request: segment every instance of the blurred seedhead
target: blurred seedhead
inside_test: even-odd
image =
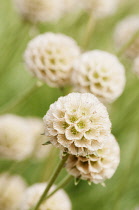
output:
[[[88,92],[92,93],[100,99],[105,104],[114,102],[122,93],[124,89],[125,85],[126,78],[125,77],[125,71],[124,67],[117,58],[117,57],[112,54],[102,51],[98,50],[94,50],[92,51],[86,52],[79,57],[74,64],[74,66],[72,76],[72,83],[74,87],[74,90],[80,92],[84,92],[82,93]]]
[[[2,173],[4,174],[0,174],[0,209],[3,210],[18,210],[19,208],[20,202],[21,204],[22,197],[26,189],[26,184],[24,180],[19,176],[16,175],[12,176],[6,173]]]
[[[114,39],[116,47],[119,49],[123,47],[126,43],[130,42],[131,39],[132,43],[127,49],[126,48],[125,55],[128,57],[132,59],[139,55],[139,37],[136,37],[135,35],[135,40],[132,41],[132,38],[134,38],[134,35],[139,34],[139,15],[131,15],[122,20],[118,23],[115,29],[114,35]]]
[[[83,9],[89,10],[88,11],[93,13],[96,18],[101,18],[114,14],[118,8],[119,2],[119,0],[79,0],[81,1],[83,5]]]
[[[62,34],[46,33],[41,35],[40,35],[30,41],[26,49],[24,57],[27,68],[32,74],[52,87],[62,87],[70,83],[71,72],[73,67],[73,64],[76,58],[78,58],[80,53],[80,50],[75,41],[71,38],[67,36]]]
[[[43,201],[44,202],[40,205],[39,210],[47,210],[45,209],[54,210],[71,210],[71,201],[70,201],[68,196],[64,190],[59,190],[52,196],[48,199]],[[28,210],[34,207],[40,198],[44,191],[47,185],[47,183],[37,183],[28,188],[24,194],[19,210]],[[51,193],[54,189],[55,191],[56,186],[52,186],[50,192],[48,193]]]
[[[13,2],[15,6],[17,11],[23,18],[28,20],[34,23],[39,22],[51,22],[56,21],[62,16],[63,12],[63,4],[62,6],[63,0],[13,0]]]

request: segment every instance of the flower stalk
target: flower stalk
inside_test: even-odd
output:
[[[68,157],[68,153],[67,155],[65,155],[57,167],[49,181],[47,186],[45,190],[40,198],[38,202],[33,210],[38,210],[41,204],[44,200],[48,193],[51,187],[55,181],[62,169]]]

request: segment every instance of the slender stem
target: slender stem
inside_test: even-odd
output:
[[[93,12],[91,12],[90,15],[86,28],[85,33],[83,39],[83,46],[82,44],[84,50],[85,49],[88,47],[88,46],[91,36],[96,24],[96,22]]]
[[[120,57],[132,44],[139,36],[139,31],[137,31],[131,38],[127,43],[125,43],[117,53],[117,56]]]
[[[66,186],[73,178],[73,176],[69,175],[67,175],[64,180],[60,182],[57,186],[57,188],[46,197],[45,196],[45,200],[48,199],[60,189]]]
[[[20,95],[19,96],[17,99],[14,99],[5,106],[0,110],[0,114],[5,114],[3,113],[9,112],[14,109],[17,105],[19,105],[26,99],[37,89],[40,87],[41,87],[41,85],[37,83],[36,83]]]
[[[68,157],[68,153],[61,161],[54,172],[54,173],[50,179],[46,188],[38,202],[35,207],[34,210],[38,210],[38,209],[43,201],[47,195],[51,187],[55,181],[62,169]]]

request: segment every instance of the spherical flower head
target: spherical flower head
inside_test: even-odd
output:
[[[74,155],[82,155],[84,156],[90,154],[94,151],[102,148],[107,137],[110,133],[111,125],[107,111],[105,107],[94,95],[87,93],[83,94],[79,93],[72,93],[64,97],[60,97],[55,103],[50,106],[50,108],[44,117],[45,135],[49,137],[49,139],[54,146],[59,147],[63,151],[67,152]]]
[[[44,131],[44,127],[43,122],[41,119],[37,118],[27,118],[28,127],[29,125],[30,127],[30,131],[32,134],[34,140],[34,144],[33,157],[38,158],[36,159],[41,159],[46,157],[49,156],[52,146],[51,145],[43,146],[45,145],[41,145],[47,141],[47,139],[45,135],[43,135]]]
[[[18,160],[22,160],[28,157],[32,153],[34,145],[32,135],[29,128],[26,123],[26,122],[23,118],[13,115],[7,115],[0,116],[0,157],[8,159]]]
[[[132,38],[139,30],[139,15],[132,15],[127,17],[118,23],[115,29],[114,35],[114,39],[116,47],[120,49],[121,48],[132,39]],[[128,48],[125,52],[125,55],[130,58],[135,58],[138,54],[139,56],[139,38],[137,38]]]
[[[75,11],[77,12],[78,11],[82,8],[82,5],[81,0],[62,0],[63,2],[63,9],[64,13],[67,13],[65,14],[70,13],[71,13]]]
[[[124,89],[125,83],[125,71],[124,67],[119,61],[116,56],[106,52],[98,50],[94,50],[85,53],[81,55],[79,59],[77,59],[74,65],[74,69],[72,75],[72,82],[75,89],[75,91],[82,92],[88,92],[92,93],[96,96],[103,102],[107,104],[107,103],[111,103],[119,97],[122,93]]]
[[[112,177],[116,170],[119,164],[120,160],[120,149],[118,144],[113,135],[112,136],[111,134],[106,143],[105,141],[105,143],[103,148],[96,151],[92,154],[86,157],[79,156],[69,155],[68,159],[66,163],[66,168],[70,174],[76,177],[81,179],[90,181],[96,184],[101,183],[103,183],[106,179],[110,179]]]
[[[17,11],[20,14],[26,19],[32,22],[50,22],[58,20],[61,17],[63,13],[63,4],[62,0],[50,0],[52,1],[46,0],[13,0],[14,3]]]
[[[138,57],[136,57],[135,61],[134,59],[133,69],[134,73],[139,77],[139,55]]]
[[[48,210],[46,209],[53,210],[71,210],[71,203],[68,196],[67,195],[64,190],[59,190],[52,196],[41,204],[38,210]],[[29,210],[29,209],[34,207],[37,203],[43,193],[45,189],[47,184],[45,183],[38,183],[28,188],[25,193],[23,197],[23,199],[21,203],[21,206],[19,210]],[[55,189],[55,186],[52,186],[50,193]]]
[[[29,43],[25,52],[25,62],[28,69],[31,72],[37,77],[41,80],[45,82],[52,87],[62,87],[70,83],[70,79],[71,73],[73,67],[73,63],[78,56],[79,56],[80,52],[79,48],[76,43],[73,39],[67,36],[62,34],[46,33],[41,35],[40,35],[35,38],[31,41]]]
[[[10,176],[9,174],[5,173],[0,175],[0,209],[3,210],[18,210],[18,208],[25,190],[26,189],[26,185],[23,179],[19,176]]]
[[[118,8],[119,0],[81,0],[82,4],[83,2],[83,7],[86,9],[92,11],[90,12],[94,12],[93,13],[96,18],[103,18],[103,17],[111,15],[116,12],[117,8]]]

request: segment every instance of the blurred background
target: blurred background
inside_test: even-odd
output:
[[[135,210],[139,203],[139,117],[139,80],[132,70],[132,61],[123,56],[119,58],[126,68],[127,83],[123,94],[118,100],[108,107],[112,124],[112,132],[116,137],[120,145],[121,151],[121,160],[120,165],[114,176],[110,180],[106,181],[106,187],[102,187],[99,183],[98,185],[92,184],[90,187],[85,181],[81,181],[76,187],[72,181],[65,189],[68,193],[71,199],[74,210]],[[2,111],[7,104],[12,104],[23,94],[31,88],[31,86],[37,81],[26,70],[23,59],[23,54],[29,40],[31,39],[39,33],[43,33],[49,31],[63,33],[74,38],[81,47],[82,45],[82,40],[85,32],[88,19],[88,14],[85,12],[80,12],[66,15],[57,22],[51,23],[45,23],[31,24],[21,18],[14,8],[12,1],[1,0],[0,7],[0,92],[0,111],[2,115]],[[131,14],[139,14],[139,0],[126,1],[122,0],[121,5],[115,14],[109,17],[103,18],[98,21],[92,35],[87,50],[99,49],[114,53],[116,52],[116,50],[113,39],[113,34],[116,24],[125,17]],[[60,90],[56,88],[50,88],[46,84],[35,91],[9,112],[17,115],[31,117],[43,117],[51,104],[58,99],[61,94]],[[30,185],[36,182],[43,181],[49,178],[48,176],[52,171],[59,159],[59,151],[55,151],[56,158],[50,159],[49,157],[41,160],[28,159],[26,162],[22,161],[15,167],[11,169],[11,173],[17,173],[24,177],[28,184]],[[6,171],[10,168],[13,161],[6,160],[2,158],[0,160],[0,173]],[[64,170],[58,180],[62,178],[66,172]]]

